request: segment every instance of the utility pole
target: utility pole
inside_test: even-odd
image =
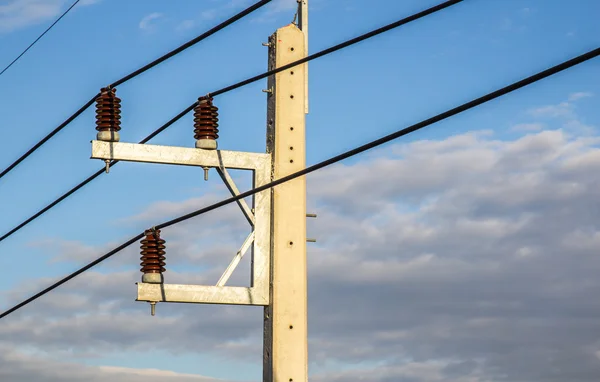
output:
[[[273,188],[272,196],[272,248],[270,304],[265,310],[263,382],[278,382],[289,381],[306,382],[308,370],[307,317],[306,227],[306,182],[303,176]],[[267,111],[267,150],[272,156],[274,180],[305,169],[305,64],[276,74],[268,79],[269,95]],[[294,23],[277,30],[269,39],[269,70],[282,66],[306,56],[305,35]]]
[[[153,316],[158,302],[205,304],[250,305],[264,307],[263,382],[308,382],[306,228],[306,217],[317,217],[306,213],[306,182],[303,176],[270,189],[257,193],[250,207],[243,198],[237,202],[252,230],[215,285],[183,285],[166,283],[162,273],[169,257],[168,237],[160,238],[160,232],[151,228],[145,232],[146,238],[142,240],[142,282],[137,283],[137,300],[150,303]],[[201,99],[195,110],[195,147],[177,147],[120,142],[114,111],[117,105],[113,90],[105,89],[102,96],[103,114],[97,116],[103,123],[96,140],[92,141],[92,158],[103,160],[107,165],[113,160],[193,166],[204,172],[205,181],[210,168],[214,168],[233,196],[241,194],[227,169],[252,170],[254,187],[261,186],[305,168],[305,115],[308,110],[306,63],[268,77],[267,104],[266,153],[236,152],[217,149],[217,108],[212,105],[212,99]],[[274,69],[307,56],[307,0],[296,0],[298,4],[298,25],[292,23],[279,29],[269,38],[268,67]],[[250,287],[234,287],[225,285],[248,250],[252,253]]]

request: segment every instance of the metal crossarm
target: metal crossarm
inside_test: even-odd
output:
[[[252,208],[243,199],[238,202],[239,207],[251,226],[252,230],[217,283],[211,286],[197,285],[183,285],[163,283],[158,284],[139,282],[137,301],[215,304],[254,305],[267,306],[270,300],[269,291],[271,248],[271,192],[267,190],[254,195]],[[107,161],[113,160],[191,166],[206,168],[215,168],[228,189],[233,196],[241,194],[234,181],[226,169],[252,170],[254,186],[260,186],[271,182],[272,158],[270,154],[217,150],[206,150],[194,148],[115,142],[92,141],[92,158]],[[250,287],[231,287],[225,285],[248,250],[252,252]]]

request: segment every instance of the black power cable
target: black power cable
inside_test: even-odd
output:
[[[247,79],[208,94],[211,96],[217,96],[265,78],[298,65],[305,63],[358,43],[383,33],[417,20],[455,5],[465,0],[451,0],[442,3],[402,19],[349,40],[303,58],[288,64]]]
[[[47,33],[68,13],[78,4],[80,0],[77,0],[59,17],[38,37],[22,52],[0,72],[0,76],[3,74],[12,66],[30,49]]]
[[[512,92],[526,86],[586,61],[596,57],[600,54],[600,47],[543,71],[488,94],[456,107],[445,112],[393,133],[308,167],[304,169],[266,184],[216,203],[212,205],[155,226],[158,229],[162,229],[205,213],[289,181],[333,164],[356,155],[433,124]]]
[[[281,67],[266,72],[210,93],[209,96],[215,96],[228,92],[293,67],[326,55],[365,40],[424,17],[464,1],[465,0],[450,0],[377,29],[311,55]],[[99,176],[104,172],[104,167],[92,175],[26,220],[9,231],[0,238],[0,242],[4,240],[34,220],[89,183]],[[144,144],[170,126],[178,120],[194,109],[198,102],[196,101],[138,143]],[[112,161],[109,165],[111,167],[119,161]]]
[[[94,173],[74,187],[21,223],[0,237],[0,242],[6,239],[27,225],[52,208],[98,177],[105,172],[105,166],[103,168]],[[188,108],[183,111],[158,129],[139,142],[141,144],[147,143],[151,139],[174,123],[190,111],[192,110]],[[109,163],[109,168],[119,162],[115,160]]]
[[[415,124],[336,156],[264,185],[239,194],[182,216],[155,226],[156,229],[162,229],[216,209],[260,192],[305,175],[358,154],[451,117],[510,93],[589,60],[600,55],[600,47],[502,88]],[[49,292],[112,256],[140,239],[145,235],[139,234],[92,262],[53,284],[47,288],[0,314],[1,319]]]
[[[202,34],[146,65],[109,85],[111,88],[120,85],[141,74],[170,58],[207,38],[272,1],[273,0],[261,0],[253,5]],[[73,114],[62,123],[43,138],[25,153],[0,173],[0,179],[6,175],[24,160],[32,154],[55,135],[68,125],[94,103],[95,99],[101,94],[98,93]]]

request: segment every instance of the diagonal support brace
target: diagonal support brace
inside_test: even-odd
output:
[[[240,262],[244,255],[250,247],[254,240],[254,231],[248,236],[235,256],[215,286],[224,286],[229,279],[233,272]]]
[[[217,172],[232,195],[236,196],[240,194],[239,190],[231,177],[225,167],[221,166],[216,168]],[[244,215],[252,227],[254,227],[255,221],[254,214],[244,199],[238,199],[237,203],[241,210]]]

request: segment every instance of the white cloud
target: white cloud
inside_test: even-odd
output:
[[[217,7],[206,9],[200,12],[198,16],[198,20],[194,20],[190,19],[180,22],[176,28],[178,30],[184,30],[189,29],[198,22],[203,22],[213,20],[218,17],[225,15],[229,16],[233,13],[252,4],[251,0],[231,0]],[[273,16],[284,12],[290,12],[290,22],[293,17],[294,13],[298,6],[297,0],[275,0],[264,7],[264,9],[254,15],[251,20],[255,22],[263,22],[272,19]],[[314,7],[313,3],[310,7]]]
[[[308,176],[309,205],[319,216],[308,228],[318,232],[318,244],[309,246],[309,320],[311,370],[315,381],[355,381],[476,382],[506,380],[537,382],[586,382],[599,380],[600,372],[596,354],[600,341],[589,333],[600,333],[599,308],[594,302],[600,293],[600,259],[597,255],[600,211],[594,209],[600,177],[600,137],[573,137],[560,130],[535,132],[515,140],[500,140],[486,132],[391,146],[374,152],[359,164],[340,164]],[[211,306],[200,308],[195,306],[159,304],[155,318],[148,315],[148,305],[133,301],[138,278],[136,245],[118,261],[125,270],[107,272],[106,268],[90,271],[1,322],[0,338],[15,351],[26,345],[48,353],[66,349],[78,353],[134,352],[156,348],[175,354],[203,352],[228,356],[232,363],[260,353],[262,309]],[[209,218],[163,231],[168,244],[166,280],[213,284],[238,243],[232,238],[248,230],[235,205],[228,211],[217,210]],[[211,199],[160,203],[150,206],[147,211],[168,215],[211,203]],[[6,304],[13,303],[51,281],[25,282],[5,296]],[[190,265],[204,265],[203,273],[177,273],[172,267],[186,268]],[[90,246],[79,247],[71,243],[62,248],[66,251],[86,252]],[[15,368],[16,377],[27,382],[28,371]],[[68,368],[54,359],[46,369]],[[154,329],[162,332],[159,340],[146,334]],[[202,335],[202,349],[198,349],[198,338],[190,333]],[[151,218],[144,210],[137,219]]]
[[[49,21],[54,19],[60,15],[71,3],[64,0],[11,0],[0,3],[0,33],[5,32],[10,32],[15,30]],[[82,0],[76,6],[86,6],[98,3],[102,0]]]
[[[202,10],[198,15],[197,20],[193,19],[188,19],[181,22],[177,25],[176,30],[183,31],[189,29],[198,24],[214,20],[219,17],[224,16],[228,17],[234,13],[251,5],[251,0],[230,0],[224,3],[221,1],[219,6]],[[297,6],[295,0],[290,1],[286,0],[282,1],[280,0],[276,0],[271,3],[271,9],[284,9],[289,7],[289,5],[281,5],[284,3],[293,3],[294,6]],[[264,8],[270,7],[268,6]]]
[[[201,382],[227,382],[199,375],[177,373],[167,370],[147,369],[139,369],[104,366],[89,366],[48,357],[36,356],[19,352],[14,349],[6,347],[0,347],[0,379],[7,381],[35,382],[72,382],[79,381],[98,382],[108,380],[115,382],[173,382],[178,381]]]
[[[183,202],[159,201],[155,203],[149,208],[137,215],[124,219],[124,222],[139,221],[156,222],[156,219],[161,219],[167,217],[172,217],[180,215],[188,211],[201,208],[206,205],[220,201],[219,195],[212,193],[214,194],[206,194],[200,197],[189,199]]]
[[[539,131],[544,129],[545,125],[542,123],[519,123],[521,124],[512,125],[511,130],[515,131],[524,132]]]
[[[60,240],[53,238],[49,238],[45,239],[37,239],[29,243],[30,247],[42,249],[44,250],[44,255],[51,255],[53,251],[57,253],[49,261],[56,262],[75,259],[81,261],[97,257],[101,254],[102,248],[86,245],[82,243],[74,241]]]
[[[28,26],[40,23],[58,16],[62,9],[63,4],[63,0],[14,0],[0,5],[0,32],[8,32]]]
[[[592,97],[594,94],[590,92],[577,92],[569,95],[568,100],[572,102],[585,98]]]
[[[186,31],[191,29],[195,27],[196,23],[194,20],[187,19],[189,20],[184,20],[179,23],[176,28],[179,31]]]
[[[548,105],[540,107],[535,108],[530,110],[530,114],[536,117],[566,117],[571,116],[573,112],[572,108],[572,104],[568,102],[562,102],[555,105]]]
[[[590,92],[576,92],[570,94],[567,100],[553,105],[547,105],[535,108],[529,110],[529,114],[538,118],[543,118],[556,121],[561,123],[561,127],[577,135],[589,135],[595,133],[595,127],[584,123],[576,111],[577,107],[577,102],[582,99],[595,96]],[[527,124],[531,126],[535,124]]]
[[[158,12],[154,12],[142,18],[142,19],[139,23],[139,28],[146,31],[151,29],[154,21],[164,16],[163,15],[163,14]]]
[[[96,4],[101,2],[103,0],[82,0],[76,5],[81,6],[86,6]]]
[[[571,131],[575,134],[580,135],[590,135],[594,133],[595,131],[595,127],[587,124],[578,119],[573,119],[568,121],[564,124],[565,128],[570,130]]]
[[[544,106],[531,109],[529,112],[532,115],[538,117],[548,117],[552,118],[561,117],[574,117],[574,103],[579,100],[585,98],[592,97],[594,93],[588,92],[576,92],[570,94],[567,101],[564,101],[557,104]]]
[[[460,362],[446,361],[444,362],[408,362],[403,365],[386,365],[374,367],[357,367],[346,371],[325,373],[318,375],[310,379],[319,382],[339,382],[390,381],[449,382],[468,382],[485,381],[479,370],[477,362]],[[452,375],[458,373],[468,373],[468,376],[454,375]]]

